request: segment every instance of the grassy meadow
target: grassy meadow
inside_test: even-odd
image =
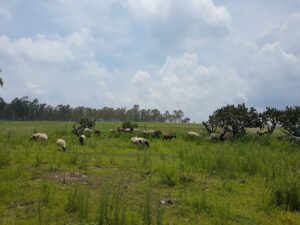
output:
[[[150,139],[150,148],[133,147],[130,142],[131,133],[109,134],[108,130],[121,125],[121,123],[97,123],[96,127],[102,131],[101,137],[93,136],[87,139],[85,145],[80,146],[77,137],[71,133],[72,122],[12,122],[0,121],[0,224],[68,224],[131,225],[169,224],[180,225],[238,224],[257,225],[295,225],[300,223],[300,145],[276,138],[281,135],[279,129],[271,136],[259,137],[250,132],[243,138],[222,142],[212,142],[206,138],[199,124],[139,123],[139,129],[155,129],[178,134],[175,140],[164,142],[160,139]],[[47,133],[49,139],[47,144],[27,141],[34,130]],[[55,143],[58,138],[66,139],[68,150],[64,152],[58,149]],[[203,136],[198,140],[187,140],[186,131],[197,131]]]

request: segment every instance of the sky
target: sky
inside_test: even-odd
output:
[[[225,105],[245,102],[247,106],[255,106],[259,111],[268,106],[281,108],[300,104],[300,0],[241,0],[237,1],[227,0],[87,0],[50,0],[38,1],[0,0],[0,60],[1,76],[5,82],[0,91],[0,96],[7,101],[20,97],[38,98],[40,102],[47,103],[52,105],[63,104],[101,108],[105,106],[130,108],[135,104],[139,104],[140,108],[158,108],[162,113],[166,110],[181,109],[193,121],[199,122],[206,119],[217,108]]]

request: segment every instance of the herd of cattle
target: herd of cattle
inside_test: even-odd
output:
[[[137,136],[131,137],[130,141],[133,145],[137,145],[149,147],[150,146],[149,142],[146,138],[162,138],[163,141],[171,141],[171,140],[176,138],[176,135],[171,133],[163,133],[159,130],[145,130],[141,132],[140,131],[139,129],[121,128],[117,128],[117,130],[111,129],[109,131],[111,134],[123,132],[130,132],[134,134],[141,134],[142,138]],[[96,137],[101,135],[101,131],[99,129],[95,129],[94,132],[90,129],[89,128],[85,128],[79,136],[78,139],[80,144],[83,146],[87,137],[91,137],[93,133]],[[29,140],[33,140],[43,142],[47,142],[48,138],[47,134],[43,133],[33,133]],[[226,132],[222,132],[218,134],[216,133],[211,133],[209,139],[216,141],[217,140],[221,140],[221,141],[225,140],[226,136]],[[64,151],[67,149],[66,142],[65,140],[61,139],[57,139],[56,142],[57,146]],[[199,138],[200,137],[199,133],[193,131],[189,131],[188,133],[187,131],[187,136],[190,140],[194,140]]]

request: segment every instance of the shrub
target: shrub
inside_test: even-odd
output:
[[[129,121],[124,122],[122,124],[122,128],[130,128],[131,129],[136,128],[139,126],[135,123],[133,123]]]

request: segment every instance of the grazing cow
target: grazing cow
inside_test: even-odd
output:
[[[111,133],[115,133],[115,130],[114,129],[110,129],[109,132]]]
[[[57,139],[56,143],[58,148],[62,149],[64,152],[67,148],[66,149],[66,144],[65,140],[61,139]]]
[[[269,133],[267,131],[259,130],[257,130],[257,134],[258,136],[262,136],[267,133]]]
[[[118,127],[117,130],[119,132],[124,132],[125,130],[126,129],[122,127]]]
[[[142,145],[148,147],[149,147],[149,143],[148,140],[144,139],[146,138],[138,137],[133,137],[130,139],[132,144],[135,145]]]
[[[85,135],[81,135],[79,138],[79,141],[81,145],[83,145],[85,141],[86,137]]]
[[[160,138],[160,137],[162,134],[163,133],[159,130],[155,130],[152,135],[153,138]]]
[[[145,130],[143,131],[142,132],[142,133],[144,137],[148,137],[152,136],[152,138],[155,131],[153,130]]]
[[[134,129],[132,128],[126,128],[125,127],[124,132],[133,132]]]
[[[201,136],[196,132],[191,131],[187,133],[190,140],[191,139],[197,139]]]
[[[100,129],[96,129],[95,131],[94,129],[94,135],[100,136],[101,132]]]
[[[228,130],[224,129],[223,130],[220,134],[216,133],[211,133],[210,135],[210,139],[213,141],[217,141],[219,140],[224,141],[226,138],[227,131]]]
[[[81,133],[87,137],[91,137],[92,132],[91,129],[87,128],[84,128],[83,132]]]
[[[169,134],[164,134],[163,137],[163,141],[169,140],[170,141],[175,138],[176,140],[176,135],[172,134],[167,133]]]
[[[30,138],[29,140],[33,140],[37,141],[46,142],[48,140],[48,136],[44,133],[34,133]]]
[[[210,133],[210,140],[214,141],[218,141],[219,139],[219,134],[215,133]]]

